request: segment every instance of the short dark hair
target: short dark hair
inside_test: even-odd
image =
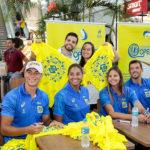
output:
[[[77,40],[76,45],[78,42],[78,35],[76,33],[72,32],[71,32],[67,34],[65,38],[65,40],[69,37],[67,36],[72,36],[76,38],[77,38]]]
[[[15,36],[20,36],[21,35],[20,32],[17,31],[15,34]]]
[[[83,70],[81,66],[79,64],[75,63],[71,65],[70,66],[68,70],[68,75],[70,71],[70,70],[75,67],[77,67],[79,70],[80,68],[80,70],[82,73],[83,75]]]
[[[131,64],[138,63],[139,64],[141,68],[143,68],[142,65],[141,61],[137,60],[131,60],[129,63],[129,70],[131,65]]]
[[[16,43],[15,42],[14,38],[8,38],[6,39],[12,41],[12,43]]]

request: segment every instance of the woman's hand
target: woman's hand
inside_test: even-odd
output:
[[[104,42],[103,44],[102,42],[102,46],[107,46],[108,44],[108,42]]]
[[[82,68],[83,74],[85,74],[86,73],[84,68]]]
[[[64,124],[55,120],[53,120],[49,125],[49,127],[54,126],[58,127],[59,128],[64,128]]]

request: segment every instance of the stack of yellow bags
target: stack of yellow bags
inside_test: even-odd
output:
[[[94,112],[86,114],[86,118],[87,118],[90,130],[90,141],[94,142],[93,143],[93,144],[97,144],[102,150],[126,150],[126,145],[125,147],[124,142],[128,142],[124,135],[120,134],[116,129],[114,129],[112,122],[112,118],[109,116],[105,117],[101,117],[96,113]],[[83,125],[83,121],[79,121],[81,122],[74,123],[76,122],[70,123],[62,129],[58,129],[54,126],[50,128],[46,127],[45,127],[41,133],[33,135],[28,135],[26,139],[24,140],[17,140],[13,139],[3,146],[2,146],[0,150],[18,150],[17,147],[21,149],[19,150],[26,150],[24,149],[31,150],[39,150],[37,146],[36,147],[36,143],[35,139],[38,137],[48,135],[52,135],[61,134],[67,136],[69,136],[74,139],[80,140],[81,138],[81,129]]]
[[[93,144],[97,144],[102,150],[126,150],[126,147],[123,142],[128,142],[125,136],[119,133],[118,132],[116,129],[115,130],[112,123],[112,119],[110,116],[104,117],[103,116],[101,117],[96,113],[94,112],[86,114],[86,118],[87,118],[90,130],[90,141],[93,141]],[[81,129],[83,125],[83,121],[76,123],[69,123],[68,126],[64,127],[63,131],[62,129],[62,134],[70,136],[71,138],[80,140],[81,138]]]

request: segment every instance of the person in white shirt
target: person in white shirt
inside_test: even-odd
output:
[[[74,57],[73,56],[73,51],[76,47],[78,42],[78,35],[76,33],[72,32],[71,32],[67,34],[64,42],[64,46],[63,46],[59,49],[58,50],[60,53],[69,58],[75,63],[76,63],[76,61]]]

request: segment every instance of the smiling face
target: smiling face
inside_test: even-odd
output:
[[[73,36],[68,36],[65,41],[64,44],[65,49],[68,51],[73,51],[73,48],[74,50],[77,44],[77,38]]]
[[[136,79],[141,78],[141,77],[143,70],[140,65],[139,63],[132,63],[134,64],[130,64],[129,72],[130,74],[132,79]]]
[[[83,77],[83,74],[81,70],[77,67],[72,67],[69,72],[68,75],[68,79],[71,86],[74,87],[78,86],[79,87]]]
[[[92,46],[89,44],[85,44],[82,49],[82,55],[84,59],[89,59],[91,57],[92,53]]]
[[[37,71],[37,70],[33,68],[29,68],[31,69],[26,70],[24,74],[25,80],[26,81],[25,84],[30,87],[37,87],[37,86],[39,82],[42,77],[42,74]]]
[[[117,71],[113,70],[111,70],[108,75],[108,82],[112,87],[115,86],[119,86],[120,78],[119,73]]]

